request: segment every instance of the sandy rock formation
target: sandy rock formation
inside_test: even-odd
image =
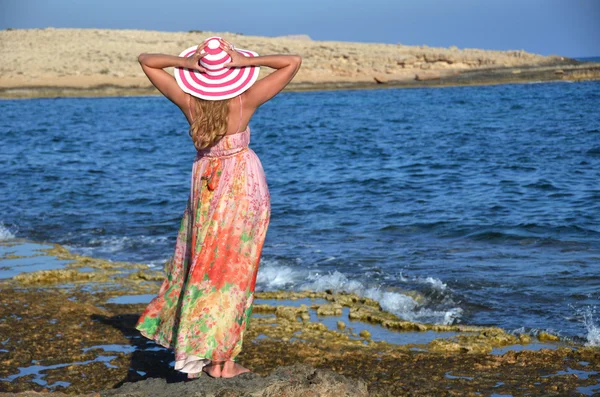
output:
[[[47,29],[8,30],[0,31],[0,43],[3,55],[0,61],[0,91],[14,88],[33,87],[59,87],[88,88],[112,86],[133,89],[152,89],[151,85],[139,66],[137,56],[143,52],[160,52],[177,55],[185,48],[197,44],[208,36],[221,35],[240,47],[254,50],[260,54],[283,53],[300,54],[304,64],[291,85],[310,85],[344,83],[369,83],[375,85],[374,77],[380,82],[389,81],[415,80],[415,75],[425,71],[449,71],[460,72],[493,68],[547,66],[569,65],[578,62],[564,57],[532,54],[524,51],[491,51],[476,49],[440,48],[386,44],[315,41],[304,35],[296,35],[277,37],[244,36],[239,34],[195,31],[185,32],[167,32],[132,30],[82,29]],[[261,76],[269,73],[268,68],[261,68]]]

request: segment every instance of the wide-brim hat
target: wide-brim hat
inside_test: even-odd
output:
[[[252,86],[258,77],[260,70],[259,66],[227,67],[223,65],[231,61],[231,57],[220,48],[219,36],[207,38],[208,43],[204,49],[208,54],[201,58],[200,65],[207,70],[203,72],[191,69],[175,67],[174,73],[177,83],[183,91],[197,97],[207,100],[222,100],[232,98],[239,95]],[[198,45],[187,48],[181,53],[179,57],[190,57],[196,52]],[[247,57],[259,56],[256,52],[235,48],[235,50]]]

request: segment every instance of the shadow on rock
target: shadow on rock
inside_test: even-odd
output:
[[[101,396],[163,396],[167,395],[188,396],[278,396],[322,396],[351,397],[368,396],[367,385],[364,381],[349,378],[327,369],[318,369],[306,364],[299,364],[276,368],[270,375],[263,377],[255,373],[245,373],[229,379],[215,379],[203,374],[200,378],[189,380],[187,375],[174,370],[170,364],[174,359],[173,352],[144,337],[134,328],[139,315],[135,314],[122,314],[109,317],[95,314],[91,319],[118,329],[130,342],[135,349],[131,354],[130,367],[126,377],[114,385],[113,389],[101,391]]]
[[[131,354],[131,360],[129,369],[126,377],[113,386],[117,388],[126,383],[133,382],[137,382],[147,378],[162,378],[168,383],[173,383],[189,381],[187,375],[174,370],[169,363],[174,362],[174,355],[172,351],[163,347],[144,337],[134,328],[139,316],[138,314],[121,314],[110,317],[99,315],[91,315],[92,319],[106,325],[109,325],[119,330],[130,342],[135,349]]]

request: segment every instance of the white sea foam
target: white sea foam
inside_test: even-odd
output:
[[[0,223],[0,241],[4,241],[12,239],[16,238],[15,237],[15,235],[2,223]]]
[[[323,275],[317,272],[312,274],[307,277],[307,281],[300,288],[304,290],[320,291],[331,290],[351,292],[358,293],[357,289],[362,287],[361,282],[352,282],[342,273],[337,270],[327,275]]]
[[[596,347],[600,346],[600,325],[597,325],[594,321],[594,311],[591,307],[587,307],[583,313],[584,323],[588,333],[586,339],[587,339],[586,346],[592,346]]]
[[[305,279],[306,275],[302,272],[289,266],[283,265],[278,261],[262,259],[259,268],[257,276],[257,284],[264,290],[269,290],[282,289],[293,286]]]
[[[166,262],[170,260],[172,258],[168,257],[170,258],[166,258],[159,260],[153,260],[146,263],[147,266],[154,269],[158,269],[162,270],[164,267]]]
[[[114,253],[133,248],[147,246],[168,241],[168,237],[164,236],[143,236],[132,236],[134,237],[124,236],[118,237],[116,236],[92,239],[88,243],[88,247],[81,247],[77,250],[88,255],[93,255],[93,253],[100,251],[104,253]]]
[[[430,277],[426,277],[424,281],[425,283],[429,283],[432,287],[441,291],[442,291],[446,290],[447,286],[447,285],[440,280],[436,278]]]
[[[403,282],[410,283],[429,284],[433,288],[439,291],[445,291],[447,288],[447,284],[443,283],[441,280],[430,276],[426,277],[404,277],[401,272],[399,280]]]
[[[349,279],[342,273],[336,270],[332,273],[324,275],[318,274],[312,274],[307,277],[307,281],[300,286],[300,290],[322,291],[327,290],[354,293],[360,296],[371,298],[379,302],[383,310],[387,311],[396,315],[401,318],[409,321],[424,322],[443,324],[449,324],[453,323],[455,319],[460,317],[463,311],[461,308],[457,307],[446,310],[434,310],[424,307],[416,301],[413,297],[394,291],[383,291],[378,287],[367,287],[359,281]],[[425,278],[415,278],[414,281],[429,283],[435,288],[445,290],[447,286],[438,280],[430,277]]]

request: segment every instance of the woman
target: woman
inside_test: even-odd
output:
[[[234,361],[242,348],[243,336],[251,313],[259,261],[270,218],[270,197],[263,169],[259,159],[248,146],[250,136],[249,121],[256,109],[279,93],[293,78],[301,65],[301,57],[293,55],[276,55],[258,56],[250,51],[239,51],[218,36],[206,40],[186,56],[142,53],[138,58],[143,70],[155,87],[181,109],[190,124],[190,134],[198,152],[192,168],[191,190],[180,227],[173,259],[167,265],[167,275],[157,295],[149,304],[135,326],[144,336],[175,352],[175,369],[187,373],[188,378],[196,378],[203,372],[213,377],[229,378],[250,371]],[[271,67],[276,71],[256,82],[259,66]],[[175,78],[165,71],[165,67],[175,67]]]

